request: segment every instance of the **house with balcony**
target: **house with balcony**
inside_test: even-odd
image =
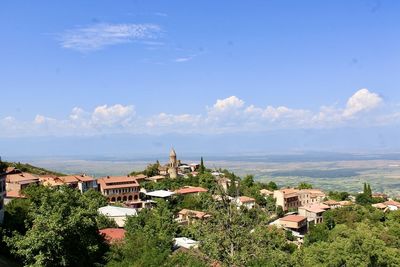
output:
[[[6,185],[6,190],[10,195],[19,196],[21,195],[21,190],[32,184],[39,184],[39,178],[31,173],[23,172],[20,170],[13,167],[9,167],[6,171],[5,177]]]
[[[279,219],[279,225],[285,229],[293,231],[298,233],[303,234],[307,231],[307,219],[305,216],[297,215],[288,215]]]
[[[317,224],[323,222],[323,217],[322,217],[324,212],[330,209],[331,208],[327,205],[323,204],[314,204],[310,205],[304,206],[298,208],[298,214],[307,218],[307,222],[309,223],[313,223]]]
[[[181,224],[189,224],[191,223],[195,220],[203,220],[211,217],[211,215],[201,211],[192,210],[188,209],[181,209],[183,210],[179,211],[176,221]]]
[[[140,194],[140,185],[134,177],[127,175],[129,176],[109,176],[97,179],[97,181],[100,191],[103,195],[107,197],[108,201],[111,203],[118,202],[122,202],[126,205],[133,208],[143,208],[143,203],[140,199],[139,192]]]

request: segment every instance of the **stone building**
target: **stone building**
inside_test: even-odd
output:
[[[174,149],[171,149],[169,157],[170,160],[168,169],[168,173],[171,179],[172,178],[177,178],[178,174],[178,164],[177,157],[176,153]]]

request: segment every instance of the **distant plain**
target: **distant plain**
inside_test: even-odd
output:
[[[320,155],[308,154],[306,155],[245,156],[213,156],[205,157],[205,162],[208,168],[217,169],[227,169],[241,176],[252,173],[258,181],[274,181],[280,186],[294,186],[301,182],[305,182],[313,184],[315,188],[320,188],[328,191],[333,190],[355,192],[362,190],[364,181],[370,183],[374,192],[386,193],[392,196],[400,196],[400,154],[382,155],[346,155],[326,154]],[[137,158],[112,158],[108,157],[98,158],[94,157],[81,159],[67,158],[43,158],[25,159],[24,162],[28,162],[34,165],[65,173],[84,173],[98,177],[108,175],[124,175],[133,171],[143,170],[147,164],[152,163],[159,159],[161,163],[166,163],[169,159],[164,155]],[[183,154],[182,162],[189,163],[199,161],[197,157],[190,156],[186,158]]]

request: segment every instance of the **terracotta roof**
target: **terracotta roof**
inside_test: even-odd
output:
[[[372,204],[372,206],[379,209],[384,209],[388,207],[383,203],[375,203],[377,204]]]
[[[298,215],[289,215],[279,219],[280,220],[292,222],[300,222],[307,219],[306,218],[306,217]]]
[[[387,206],[392,205],[390,206],[395,206],[399,208],[400,208],[400,202],[395,201],[391,200],[389,201],[383,202],[383,204],[385,204]]]
[[[11,198],[26,198],[25,196],[18,191],[7,191],[6,193],[6,197]]]
[[[210,215],[204,212],[200,211],[185,209],[181,209],[183,210],[179,211],[179,214],[184,215],[191,215],[199,219],[206,218],[206,217],[210,217]]]
[[[244,196],[242,196],[238,198],[240,202],[245,203],[251,202],[255,202],[255,199],[250,197]]]
[[[208,192],[208,190],[204,188],[200,187],[186,187],[179,189],[175,191],[178,194],[188,194],[195,193]]]
[[[39,178],[29,173],[21,172],[22,173],[11,174],[7,174],[6,177],[6,182],[13,183],[18,183],[22,181],[26,181],[31,180],[39,181]]]
[[[17,168],[13,167],[7,167],[6,169],[6,173],[9,173],[15,170]]]
[[[74,183],[78,183],[79,181],[74,175],[70,175],[68,176],[62,176],[58,177],[62,182],[67,184]]]
[[[310,205],[301,207],[299,208],[302,208],[310,212],[318,213],[323,212],[331,208],[327,205],[321,204],[312,204],[314,205]]]
[[[287,188],[283,189],[277,190],[283,193],[283,196],[284,198],[297,197],[298,195],[299,190],[298,189],[291,188]]]
[[[143,174],[139,174],[131,177],[137,180],[143,180],[147,178],[147,176]]]
[[[322,202],[327,205],[337,205],[341,204],[337,201],[333,200],[329,200]]]
[[[41,177],[40,180],[41,183],[46,186],[60,186],[64,184],[59,178],[55,177]]]
[[[271,195],[274,193],[272,191],[265,189],[261,189],[260,192],[260,194],[265,195]]]
[[[134,177],[126,176],[106,176],[108,177],[101,178],[97,180],[98,184],[100,184],[101,188],[104,189],[123,188],[131,187],[135,187],[139,186],[139,185],[137,181]]]
[[[126,231],[126,230],[118,228],[105,228],[107,229],[103,229],[99,230],[99,231],[109,243],[113,243],[120,240],[124,239]]]
[[[292,188],[291,188],[288,188],[284,189],[280,189],[279,191],[283,192],[285,194],[291,194],[296,193],[300,190]]]
[[[341,201],[338,203],[342,206],[350,206],[354,204],[350,201]]]
[[[92,177],[84,174],[80,175],[75,175],[75,178],[82,182],[90,182],[96,180]]]

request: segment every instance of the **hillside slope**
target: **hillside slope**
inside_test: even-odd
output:
[[[40,175],[52,175],[61,176],[65,175],[65,174],[49,170],[48,170],[44,168],[34,166],[27,163],[13,162],[2,162],[8,167],[14,167],[24,172],[33,173],[31,174]]]

